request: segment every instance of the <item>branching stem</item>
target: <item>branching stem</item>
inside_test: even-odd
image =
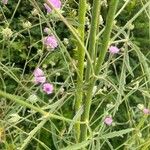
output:
[[[97,63],[95,67],[95,75],[98,75],[100,71],[101,67],[105,57],[109,44],[110,37],[112,29],[114,19],[115,15],[115,14],[119,0],[111,0],[109,5],[109,9],[106,21],[106,25],[105,30],[103,36],[102,44],[100,53],[98,58]],[[92,98],[93,87],[94,87],[96,81],[96,77],[94,76],[92,76],[89,83],[86,95],[86,99],[84,107],[84,112],[82,116],[82,121],[87,122],[89,121],[89,116],[91,104]],[[81,125],[81,136],[80,140],[82,141],[86,140],[87,136],[87,127],[84,123],[84,125]]]

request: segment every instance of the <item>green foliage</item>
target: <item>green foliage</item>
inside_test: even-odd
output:
[[[46,14],[42,1],[32,1],[28,0],[18,1],[8,0],[8,4],[4,5],[0,1],[0,149],[5,150],[27,149],[44,150],[66,150],[87,149],[91,150],[126,149],[149,149],[150,145],[149,136],[149,115],[143,115],[143,112],[136,105],[143,104],[145,108],[149,108],[150,88],[150,54],[149,50],[150,44],[150,34],[149,32],[150,26],[149,22],[150,12],[147,6],[142,13],[125,28],[125,24],[141,10],[148,3],[148,0],[143,1],[139,0],[130,0],[126,6],[115,19],[112,30],[110,44],[115,45],[121,49],[120,53],[113,55],[107,53],[100,73],[96,77],[97,80],[94,86],[92,97],[90,115],[90,120],[85,124],[88,130],[87,140],[80,143],[77,142],[76,133],[74,126],[76,123],[83,124],[79,119],[84,110],[85,98],[83,96],[83,102],[81,107],[77,113],[74,111],[78,70],[77,65],[78,53],[76,45],[80,42],[72,35],[64,21],[57,13]],[[80,25],[78,21],[78,1],[62,1],[63,7],[61,13],[65,18],[71,27],[74,26],[73,31],[79,35],[77,30]],[[46,95],[42,89],[42,85],[35,85],[33,77],[33,72],[36,67],[41,67],[46,76],[47,82],[54,84],[54,92],[50,95]],[[101,43],[103,40],[103,30],[106,24],[106,19],[110,5],[109,1],[103,1],[101,11],[101,15],[104,22],[99,25],[99,31],[97,31],[96,46],[96,50],[97,54],[101,53]],[[43,43],[43,38],[48,35],[43,31],[45,27],[49,27],[51,34],[55,34],[58,38],[58,47],[50,52]],[[91,9],[93,5],[93,1],[87,1],[87,8],[85,28],[85,47],[87,50],[89,43],[89,32],[92,15]],[[107,126],[104,122],[105,116],[112,116],[113,122],[112,126]],[[86,92],[88,85],[88,81],[85,82],[85,74],[83,74],[84,78],[83,89],[84,96],[86,96]],[[126,1],[120,0],[117,12],[123,7]],[[88,58],[86,53],[85,61],[86,63]],[[43,13],[38,10],[37,4]],[[84,71],[87,67],[85,63]]]

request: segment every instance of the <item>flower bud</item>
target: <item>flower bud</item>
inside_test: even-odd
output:
[[[32,24],[28,21],[27,21],[22,24],[23,28],[31,28]]]
[[[69,44],[69,40],[66,38],[64,38],[63,41],[64,44],[67,45]]]
[[[39,14],[38,10],[37,9],[33,9],[31,12],[32,15],[35,16]]]
[[[2,34],[5,39],[7,39],[11,37],[12,37],[13,32],[12,31],[11,29],[7,27],[8,28],[6,28],[2,30]]]
[[[144,108],[144,105],[142,104],[138,104],[137,107],[141,110],[145,109]]]

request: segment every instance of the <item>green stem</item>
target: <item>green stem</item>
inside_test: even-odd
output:
[[[3,61],[3,54],[5,46],[6,40],[5,38],[4,41],[2,45],[2,49],[0,51],[0,61]]]
[[[21,2],[21,0],[19,0],[17,4],[13,13],[9,22],[9,27],[10,25],[11,24],[14,17]]]
[[[95,61],[94,60],[96,54],[95,52],[96,44],[96,34],[98,30],[99,22],[97,21],[99,21],[100,9],[101,0],[94,0],[93,3],[92,15],[91,26],[90,30],[89,43],[88,51],[91,58],[91,60]],[[86,81],[88,82],[89,79],[91,75],[91,68],[89,60],[87,60],[86,76],[85,77]]]
[[[77,66],[79,74],[78,73],[77,78],[76,95],[75,108],[75,112],[77,113],[81,107],[83,94],[83,82],[84,66],[85,51],[84,49],[80,44],[79,42],[77,45],[78,49],[77,53],[78,57],[78,61]],[[84,34],[85,26],[86,10],[86,0],[80,0],[79,3],[79,12],[78,16],[79,22],[78,32],[81,40],[84,45]],[[80,125],[78,122],[75,126],[75,128],[77,140],[78,142],[80,135]],[[78,120],[80,121],[80,116]]]
[[[105,29],[103,38],[102,43],[101,51],[98,58],[97,64],[95,70],[95,75],[98,75],[99,72],[102,64],[104,60],[106,53],[108,49],[110,37],[112,29],[114,18],[115,14],[118,4],[119,0],[111,0],[109,7],[109,10],[106,22],[106,27]]]
[[[109,45],[109,42],[112,29],[114,19],[115,15],[115,14],[119,0],[111,0],[109,7],[109,9],[106,21],[106,25],[103,37],[101,51],[99,55],[97,63],[95,69],[95,75],[97,76],[99,73],[103,62]],[[88,123],[89,119],[90,108],[91,106],[92,94],[93,88],[95,84],[96,80],[96,77],[94,76],[92,76],[91,80],[90,80],[86,95],[86,99],[84,108],[84,112],[82,116],[82,118],[81,120]],[[81,126],[81,135],[80,140],[82,141],[86,140],[87,136],[87,128],[86,124],[82,125]]]

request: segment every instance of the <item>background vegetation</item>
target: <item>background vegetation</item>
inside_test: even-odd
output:
[[[76,131],[74,128],[75,123],[81,115],[83,111],[82,107],[76,114],[74,110],[77,73],[76,74],[77,54],[76,40],[72,35],[67,27],[57,13],[46,14],[42,1],[18,0],[19,1],[9,0],[7,5],[0,4],[0,90],[6,94],[4,96],[0,91],[0,149],[13,150],[19,149],[48,150],[69,150],[85,148],[91,150],[119,150],[124,149],[131,150],[138,149],[146,150],[150,149],[150,138],[149,115],[145,115],[139,106],[149,108],[150,92],[150,32],[150,2],[147,0],[120,0],[112,30],[110,43],[117,46],[120,50],[119,54],[111,55],[107,53],[99,76],[93,91],[93,96],[88,127],[88,139],[78,144],[76,137]],[[66,18],[70,25],[77,29],[79,25],[78,20],[78,1],[68,0],[62,1],[63,5],[60,13]],[[54,91],[51,95],[47,95],[42,91],[41,86],[33,84],[33,70],[39,66],[43,69],[48,81],[54,84]],[[57,35],[59,46],[53,51],[48,51],[43,44],[42,39],[47,35],[43,31],[49,22],[51,28],[51,32]],[[101,16],[97,19],[102,21],[99,27],[97,46],[98,53],[100,52],[102,37],[102,32],[106,24],[106,17],[108,13],[109,5],[109,1],[103,0],[101,11]],[[91,17],[93,1],[89,0],[87,4],[86,22],[85,29],[85,42],[88,46]],[[104,122],[104,118],[110,114],[113,119],[113,125],[107,126]],[[51,116],[48,119],[45,112],[50,112]],[[126,2],[127,4],[121,12],[119,12]],[[84,84],[83,89],[87,88],[86,82]],[[42,13],[37,9],[41,9]]]

